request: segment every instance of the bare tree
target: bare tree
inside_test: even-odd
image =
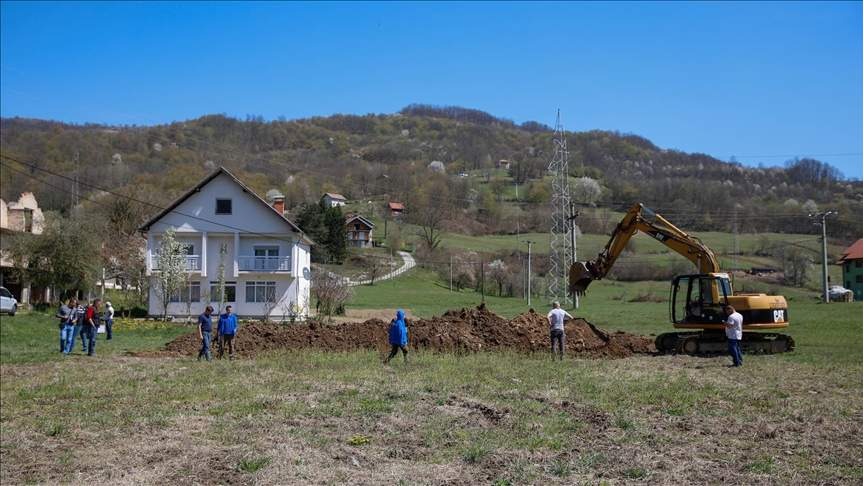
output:
[[[374,285],[375,279],[384,274],[387,267],[383,259],[371,254],[365,259],[364,266],[367,276],[369,277],[370,285]]]
[[[353,292],[343,277],[324,271],[316,273],[312,280],[312,291],[316,298],[318,304],[319,314],[327,316],[328,320],[332,320],[332,315],[342,309],[352,296]]]
[[[443,229],[443,224],[449,215],[451,204],[449,200],[449,188],[445,179],[435,178],[430,181],[416,193],[408,209],[412,221],[420,226],[419,236],[430,250],[436,249],[441,241],[441,233]]]

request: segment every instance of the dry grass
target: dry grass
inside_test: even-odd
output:
[[[639,357],[613,361],[567,361],[561,364],[534,357],[492,353],[461,357],[432,354],[414,356],[410,364],[381,367],[373,353],[284,353],[253,361],[198,363],[188,359],[111,357],[98,360],[2,366],[1,483],[167,483],[176,484],[327,483],[495,484],[607,482],[718,483],[861,483],[861,365],[839,369],[790,361],[778,356],[748,357],[745,369],[728,370],[724,358]]]

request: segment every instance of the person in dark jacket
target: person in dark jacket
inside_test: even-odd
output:
[[[396,313],[396,318],[391,321],[388,333],[388,340],[391,347],[391,351],[384,363],[387,364],[398,352],[401,348],[404,360],[407,364],[407,356],[408,332],[404,317],[405,317],[404,310],[400,309]]]
[[[71,311],[70,306],[62,302],[57,312],[56,317],[59,321],[60,339],[60,351],[62,354],[65,350],[67,338],[67,333],[66,329],[69,318],[69,315]],[[74,326],[72,326],[70,330],[74,331]],[[71,298],[68,303],[71,304]]]
[[[238,329],[237,317],[232,312],[232,306],[226,306],[226,312],[219,317],[219,321],[217,333],[217,341],[219,345],[218,357],[221,359],[224,354],[224,350],[227,346],[229,354],[229,359],[234,359],[234,339]]]
[[[199,352],[198,358],[199,362],[203,356],[207,361],[211,361],[210,340],[211,342],[212,322],[211,315],[213,311],[212,307],[208,305],[198,319],[198,325],[199,337],[201,340],[201,348]]]
[[[73,331],[70,339],[67,335],[67,346],[65,350],[65,354],[70,354],[74,347],[76,337],[81,336],[82,352],[87,351],[84,347],[85,343],[84,335],[82,330],[85,320],[86,308],[75,299],[72,299],[69,321],[73,326]]]

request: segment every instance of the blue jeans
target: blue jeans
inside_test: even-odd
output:
[[[211,331],[202,331],[201,348],[199,352],[198,359],[200,360],[202,356],[206,358],[207,362],[211,360],[210,342],[211,342]]]
[[[63,327],[61,331],[61,341],[63,344],[63,350],[64,354],[69,354],[73,348],[75,332],[76,325],[67,323]]]
[[[85,344],[89,344],[89,346],[85,346],[88,356],[92,356],[95,352],[97,328],[96,326],[84,325],[81,331],[82,336],[82,340],[85,340]]]
[[[743,362],[743,358],[740,346],[740,340],[736,339],[728,339],[728,349],[733,361],[733,366],[742,366]]]
[[[106,340],[111,340],[112,338],[112,333],[113,319],[106,319],[105,321],[106,333]]]
[[[74,343],[75,337],[80,336],[81,338],[82,352],[86,352],[85,344],[85,340],[83,330],[83,326],[80,324],[75,324],[74,327],[73,337],[72,338],[74,348]],[[71,347],[70,350],[71,353]]]

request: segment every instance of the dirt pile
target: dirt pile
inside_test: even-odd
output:
[[[409,346],[414,349],[455,352],[474,352],[488,350],[511,350],[521,352],[549,351],[549,334],[547,317],[532,312],[521,314],[510,320],[497,315],[482,306],[476,309],[451,310],[442,315],[428,319],[406,320],[409,331]],[[390,349],[387,340],[388,323],[378,319],[371,319],[361,322],[327,325],[313,322],[293,325],[268,324],[259,322],[243,325],[235,341],[237,353],[247,357],[272,350],[314,348],[336,351],[375,349],[383,353]],[[566,323],[566,353],[573,356],[605,358],[619,358],[636,354],[653,353],[655,349],[652,339],[620,332],[607,333],[583,319],[577,318]],[[195,355],[200,345],[196,332],[175,339],[165,347],[168,352],[189,355]]]

